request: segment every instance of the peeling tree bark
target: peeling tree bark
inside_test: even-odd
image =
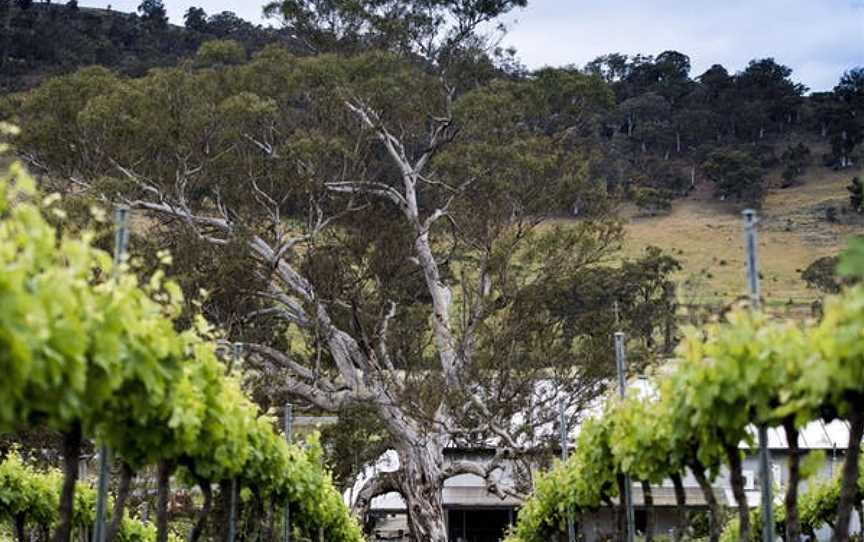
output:
[[[436,444],[421,446],[400,452],[401,471],[404,477],[401,482],[402,493],[407,505],[409,525],[412,535],[416,541],[447,542],[447,533],[441,496],[441,483],[443,463],[443,446]]]

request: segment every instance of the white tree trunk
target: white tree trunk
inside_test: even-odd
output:
[[[445,398],[437,405],[433,419],[420,418],[400,404],[398,398],[404,389],[389,358],[386,339],[386,326],[395,309],[380,322],[381,345],[378,351],[361,347],[363,340],[338,327],[312,285],[285,255],[293,249],[292,239],[273,246],[262,237],[254,236],[247,241],[252,253],[268,266],[268,273],[272,273],[272,291],[259,292],[274,300],[274,309],[288,320],[308,329],[313,327],[331,356],[336,374],[332,379],[320,375],[293,358],[291,354],[265,345],[247,345],[252,363],[261,363],[267,370],[280,373],[287,392],[325,411],[336,413],[349,404],[374,404],[381,423],[392,437],[392,445],[400,460],[400,471],[381,475],[368,481],[357,497],[354,508],[365,519],[374,496],[393,491],[399,492],[406,504],[412,539],[417,542],[447,542],[447,531],[440,491],[446,478],[467,472],[486,478],[490,491],[500,493],[490,474],[496,467],[495,463],[470,462],[457,468],[444,465],[444,450],[456,421]],[[402,186],[371,182],[326,182],[329,191],[345,193],[365,193],[393,203],[416,234],[413,260],[422,272],[426,288],[431,298],[430,317],[441,372],[451,388],[462,386],[463,367],[471,360],[475,329],[470,326],[463,330],[451,322],[452,287],[441,273],[429,232],[437,220],[447,215],[449,201],[440,208],[425,210],[418,205],[417,183],[426,182],[421,173],[441,140],[448,138],[449,120],[439,122],[430,135],[428,149],[415,159],[408,157],[403,143],[382,125],[378,114],[359,101],[345,103],[346,107],[377,136],[401,174]],[[224,209],[221,216],[194,215],[182,202],[168,203],[156,187],[150,186],[127,170],[120,170],[157,196],[158,201],[133,201],[132,206],[185,219],[188,223],[219,232],[227,238],[235,234],[238,227]],[[487,427],[502,439],[501,445],[514,449],[520,448],[504,430],[491,423]],[[474,397],[471,405],[487,419],[494,418],[480,398]],[[320,220],[312,232],[299,239],[312,239],[329,221]],[[218,243],[225,240],[201,233],[202,237]],[[489,286],[484,284],[483,295],[488,295]]]

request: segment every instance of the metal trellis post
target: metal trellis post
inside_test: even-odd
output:
[[[95,523],[93,531],[93,542],[104,542],[105,538],[105,512],[107,497],[108,485],[108,481],[110,473],[110,452],[108,447],[104,444],[100,446],[99,457],[99,473],[97,491],[97,497],[95,509]]]
[[[568,446],[568,436],[566,410],[566,405],[563,397],[559,400],[560,410],[560,430],[561,452],[561,458],[562,462],[567,462],[569,453]],[[568,541],[571,542],[576,542],[574,518],[572,510],[568,508],[567,517]]]
[[[237,478],[235,477],[231,479],[230,494],[229,514],[228,537],[228,542],[235,542],[236,533],[237,498]]]
[[[293,407],[291,403],[286,403],[284,409],[284,433],[286,442],[290,444],[292,440],[293,420]],[[290,504],[286,503],[283,512],[283,538],[284,542],[291,542],[290,512]]]
[[[100,448],[99,457],[99,474],[97,488],[97,496],[95,510],[95,521],[92,542],[104,542],[106,533],[106,524],[105,517],[110,469],[110,449],[103,443]],[[117,206],[115,212],[115,233],[113,278],[117,278],[119,274],[119,269],[126,255],[128,249],[129,229],[128,231],[129,208],[125,206]]]
[[[758,427],[760,478],[762,514],[762,542],[774,542],[772,483],[771,479],[770,454],[768,447],[768,430],[767,425],[763,424]],[[752,310],[759,310],[761,303],[759,284],[757,246],[757,219],[756,212],[750,208],[743,212],[745,224],[745,239],[748,288]]]
[[[238,504],[238,481],[235,476],[231,481],[230,494],[228,536],[228,542],[234,542],[236,537],[237,510]],[[241,343],[234,343],[232,346],[232,360],[234,365],[237,365],[241,355]]]
[[[625,379],[626,370],[625,334],[621,332],[615,332],[615,346],[616,362],[620,397],[623,399],[626,394],[626,377]],[[635,536],[635,519],[632,496],[632,484],[629,476],[624,476],[624,493],[623,497],[626,510],[626,521],[627,525],[626,534],[626,542],[634,542]]]

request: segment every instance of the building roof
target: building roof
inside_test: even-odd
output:
[[[509,497],[503,500],[479,486],[467,487],[445,487],[442,495],[443,505],[447,508],[478,508],[519,507],[522,503],[517,498]],[[405,504],[402,498],[396,493],[391,493],[373,499],[372,508],[376,513],[401,512],[405,511]],[[655,507],[673,507],[677,506],[674,488],[652,486],[652,496]],[[685,492],[686,506],[691,507],[707,507],[707,502],[700,488],[686,487]],[[632,493],[634,506],[639,507],[644,506],[644,496],[641,487],[634,485]],[[715,488],[714,492],[720,506],[732,504],[726,499],[726,492],[721,488]],[[618,504],[617,499],[613,499],[614,504]]]
[[[800,430],[798,442],[800,450],[816,450],[820,449],[827,450],[837,449],[844,450],[848,447],[849,427],[845,421],[835,420],[829,423],[820,421],[810,422]],[[785,432],[782,428],[768,428],[768,445],[771,450],[784,450],[789,448]],[[755,439],[756,431],[753,427],[751,431]],[[746,443],[741,445],[746,448]]]
[[[676,498],[674,488],[670,487],[661,487],[653,486],[651,491],[654,507],[673,507],[677,506]],[[689,487],[685,487],[685,499],[687,507],[708,507],[703,493],[700,488]],[[632,492],[633,506],[640,507],[644,506],[644,495],[641,487],[634,486]],[[723,506],[728,504],[725,491],[719,488],[714,488],[714,494],[719,504]],[[617,499],[613,501],[617,503]]]

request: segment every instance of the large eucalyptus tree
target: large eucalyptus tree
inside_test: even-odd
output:
[[[467,472],[484,478],[490,491],[502,497],[528,489],[531,462],[558,416],[558,397],[567,397],[569,411],[578,412],[601,392],[612,367],[606,336],[590,335],[580,326],[589,320],[612,322],[575,287],[586,270],[605,261],[620,239],[620,226],[605,216],[605,196],[589,177],[590,149],[579,144],[595,128],[594,115],[611,104],[611,95],[601,80],[567,69],[532,81],[501,71],[474,31],[521,2],[384,2],[409,10],[415,25],[401,28],[390,11],[364,11],[355,39],[383,46],[384,51],[296,58],[280,48],[268,48],[247,65],[227,66],[193,63],[128,81],[96,68],[49,82],[24,100],[19,120],[26,129],[17,144],[32,163],[65,180],[70,191],[124,201],[154,217],[141,226],[146,243],[173,249],[178,277],[188,290],[208,289],[203,309],[235,339],[245,343],[247,367],[266,401],[291,397],[326,413],[362,409],[374,418],[387,445],[399,458],[398,470],[373,475],[357,495],[357,509],[364,514],[374,496],[396,491],[405,499],[415,540],[446,541],[440,489],[447,478]],[[494,447],[495,454],[483,460],[444,462],[444,450],[451,445]],[[501,487],[496,473],[506,459],[515,461],[525,486]],[[546,216],[572,209],[576,201],[583,218],[565,228],[544,224]],[[285,14],[313,19],[310,3],[286,3]]]

